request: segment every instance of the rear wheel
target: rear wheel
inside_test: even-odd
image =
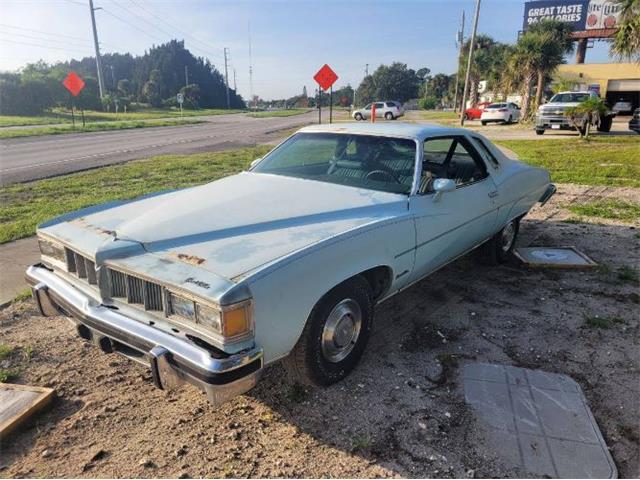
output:
[[[487,121],[481,121],[481,123],[484,127],[485,126],[487,125]]]
[[[471,120],[471,119],[468,113],[464,112],[462,116],[465,121],[467,120]]]
[[[387,112],[386,114],[385,112],[385,119],[388,120],[393,120],[394,118],[393,114],[391,112]]]
[[[363,119],[363,117],[361,113],[356,113],[354,116],[355,120],[358,121],[364,120]]]
[[[361,276],[357,276],[330,290],[313,308],[300,338],[284,362],[285,367],[294,380],[305,384],[318,385],[330,385],[343,379],[354,369],[363,353],[369,337],[373,319],[373,295],[369,283]]]
[[[508,124],[512,124],[513,122],[513,117],[510,115],[507,121]]]
[[[536,129],[535,131],[537,135],[543,135],[545,132],[545,130],[543,129]]]
[[[607,117],[602,118],[599,125],[598,126],[597,130],[600,132],[610,132],[610,131],[612,127],[613,117],[609,116],[605,116]]]
[[[478,248],[479,260],[486,265],[495,265],[509,261],[512,256],[519,230],[519,219],[514,219],[504,226],[502,230],[495,235],[488,241]]]

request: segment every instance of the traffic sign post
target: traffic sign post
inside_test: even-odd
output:
[[[337,75],[326,63],[314,76],[314,80],[318,83],[319,87],[318,92],[318,103],[319,119],[319,123],[321,123],[321,107],[322,91],[331,88],[330,99],[330,124],[332,120],[332,86],[339,77]]]
[[[85,85],[85,82],[74,71],[70,71],[63,81],[63,85],[70,93],[72,95],[71,99],[72,121],[73,126],[75,127],[75,116],[74,112],[75,106],[73,99],[81,92]],[[84,113],[82,109],[83,128],[85,126],[84,117]]]
[[[184,96],[182,93],[178,93],[177,96],[177,102],[178,102],[180,106],[180,110],[181,116],[182,117],[183,108]]]

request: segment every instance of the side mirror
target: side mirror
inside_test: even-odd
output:
[[[259,163],[262,159],[262,157],[260,157],[252,161],[250,165],[250,169],[254,169],[252,168]]]
[[[433,189],[435,193],[434,198],[434,202],[439,201],[442,196],[445,192],[450,192],[456,190],[456,183],[450,179],[439,178],[433,181]]]

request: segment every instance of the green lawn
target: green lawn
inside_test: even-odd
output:
[[[176,119],[174,120],[145,120],[129,121],[107,122],[87,123],[84,128],[81,124],[72,125],[52,126],[51,127],[25,128],[0,130],[0,138],[11,138],[31,136],[54,135],[72,133],[95,132],[100,131],[130,129],[169,126],[204,123],[203,120]]]
[[[254,118],[281,117],[285,117],[297,115],[306,113],[311,110],[307,109],[287,109],[289,110],[283,110],[265,111],[250,113],[246,115]]]
[[[572,204],[568,206],[569,211],[575,214],[586,217],[596,217],[605,219],[620,220],[626,220],[630,221],[640,219],[640,205],[625,201],[614,199],[605,199],[581,204]]]
[[[552,181],[560,183],[571,183],[585,185],[640,187],[640,140],[635,137],[604,137],[594,137],[589,142],[579,138],[556,140],[507,140],[495,142],[516,152],[521,160],[527,163],[545,168],[551,172]]]
[[[175,189],[205,183],[246,169],[252,160],[265,154],[272,147],[260,146],[260,147],[241,149],[212,153],[201,153],[189,155],[166,155],[68,175],[0,188],[0,244],[33,235],[37,224],[43,221],[67,212],[117,199],[130,199],[149,193],[166,189]]]
[[[454,112],[448,112],[436,110],[411,110],[406,113],[406,115],[409,119],[416,120],[426,121],[433,120],[459,120],[458,114]]]
[[[115,112],[106,112],[89,110],[85,111],[85,122],[92,122],[117,121],[126,121],[156,119],[165,118],[180,118],[181,116],[179,109],[170,108],[172,109],[147,109],[125,113],[121,111],[116,115]],[[14,116],[0,115],[0,127],[13,126],[23,126],[68,123],[72,123],[72,116],[70,111],[65,109],[55,109],[42,115],[34,116]],[[243,112],[243,110],[233,109],[202,109],[198,110],[183,110],[182,116],[184,117],[217,115]],[[81,121],[80,113],[76,111],[76,122]]]

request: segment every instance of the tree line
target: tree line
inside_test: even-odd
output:
[[[183,41],[173,40],[167,43],[151,47],[142,57],[116,53],[102,55],[102,63],[105,94],[101,99],[99,92],[95,57],[89,57],[50,65],[42,61],[28,65],[17,73],[0,73],[0,114],[19,115],[37,114],[54,107],[69,107],[72,101],[71,96],[61,83],[69,71],[74,71],[85,80],[85,87],[78,97],[73,100],[77,108],[114,110],[117,103],[120,108],[136,106],[139,102],[156,107],[177,106],[176,93],[183,93],[185,98],[184,108],[225,108],[227,104],[224,77],[208,59],[195,56],[185,48]],[[243,98],[230,87],[230,103],[232,108],[246,108]]]

